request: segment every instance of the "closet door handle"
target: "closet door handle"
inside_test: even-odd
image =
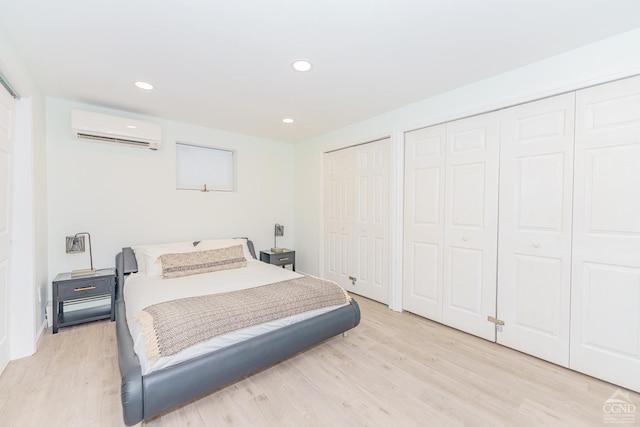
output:
[[[536,248],[540,247],[540,243],[538,242],[532,242],[532,246],[535,248]]]
[[[468,241],[469,239],[469,237],[467,236],[463,236],[462,240],[464,241]]]

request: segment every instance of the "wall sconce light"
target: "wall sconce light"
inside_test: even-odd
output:
[[[283,252],[283,248],[278,248],[277,245],[277,237],[279,236],[283,236],[284,234],[284,226],[276,223],[274,229],[274,247],[270,250],[274,253],[279,253]]]
[[[90,263],[90,269],[84,269],[74,270],[70,273],[72,277],[93,275],[97,272],[93,267],[91,237],[88,232],[80,232],[72,236],[66,236],[66,253],[85,253],[85,242],[84,235],[88,236],[89,249]]]

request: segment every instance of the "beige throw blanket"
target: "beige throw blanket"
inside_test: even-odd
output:
[[[333,282],[307,276],[284,281],[258,287],[224,293],[186,298],[160,303],[147,307],[134,317],[141,324],[146,346],[147,357],[152,367],[160,357],[171,355],[198,343],[232,331],[325,307],[348,304],[351,299],[343,288]]]

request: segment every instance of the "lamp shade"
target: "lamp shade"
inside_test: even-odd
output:
[[[284,226],[277,223],[276,222],[274,229],[274,247],[270,250],[275,253],[280,252],[282,252],[282,249],[277,247],[277,237],[279,236],[283,236],[284,234]]]
[[[91,241],[91,235],[87,232],[80,232],[72,236],[66,236],[66,253],[81,253],[85,252],[85,234],[88,238],[89,247],[90,265],[90,269],[75,270],[71,272],[72,277],[73,276],[90,275],[95,274],[95,270],[93,266],[92,252]]]
[[[81,253],[85,252],[85,240],[84,235],[79,236],[76,235],[72,236],[66,236],[66,253]]]

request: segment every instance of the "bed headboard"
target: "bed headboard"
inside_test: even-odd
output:
[[[116,301],[119,301],[122,297],[122,288],[126,276],[130,274],[138,271],[138,268],[135,254],[130,247],[125,247],[120,253],[116,254],[115,260],[116,274]]]
[[[245,237],[236,237],[236,239],[246,239],[248,248],[250,252],[250,253],[254,259],[258,259],[256,255],[253,243],[249,238]]]

